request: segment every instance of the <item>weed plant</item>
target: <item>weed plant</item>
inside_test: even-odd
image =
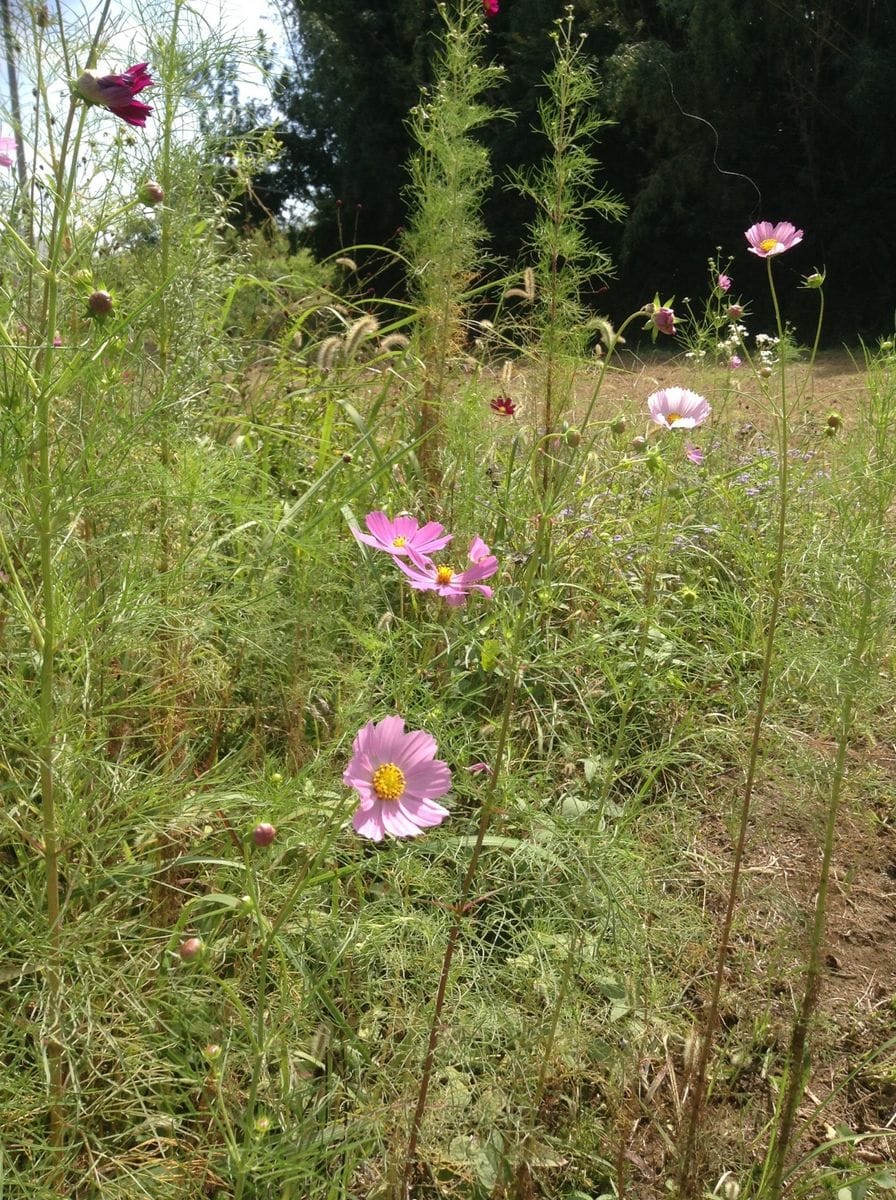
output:
[[[296,1200],[391,1196],[660,1197],[677,1176],[694,1196],[883,1195],[890,1186],[885,1106],[893,1068],[887,1013],[874,1009],[856,1053],[856,1029],[825,1004],[825,937],[833,891],[865,868],[848,832],[866,826],[885,845],[895,825],[887,758],[871,754],[892,739],[892,438],[896,359],[888,340],[855,372],[868,392],[855,413],[799,422],[807,369],[779,351],[769,374],[752,354],[734,371],[676,359],[682,384],[700,386],[714,412],[691,430],[661,427],[656,390],[620,364],[615,330],[599,370],[583,346],[577,218],[607,196],[588,192],[588,78],[570,21],[561,23],[545,115],[552,159],[528,187],[564,198],[564,218],[538,233],[534,274],[544,336],[535,355],[495,283],[495,334],[521,387],[555,370],[550,414],[492,406],[498,382],[484,361],[467,374],[456,364],[471,288],[499,274],[483,253],[477,214],[488,167],[472,135],[488,117],[481,10],[446,8],[446,42],[412,177],[414,263],[426,265],[413,306],[363,295],[351,249],[325,264],[231,229],[234,200],[269,147],[251,134],[228,173],[182,132],[199,128],[193,84],[227,50],[177,3],[146,22],[134,54],[154,75],[146,126],[125,127],[106,105],[56,99],[97,53],[116,64],[104,9],[89,30],[36,9],[14,14],[23,73],[37,81],[36,113],[10,113],[25,159],[0,175],[0,471],[0,889],[0,1177],[4,1197]],[[432,736],[452,778],[448,817],[418,839],[362,837],[344,772],[359,730],[392,714]],[[758,925],[756,846],[784,828],[808,850],[810,896],[772,894],[783,916],[776,937]],[[374,511],[440,522],[455,538],[427,567],[358,541]],[[458,604],[410,586],[408,573],[448,569],[448,586],[495,557]],[[607,418],[601,391],[625,379],[624,415]],[[863,1122],[854,1095],[861,1085],[883,1115]],[[837,1110],[839,1126],[819,1145],[815,1125]],[[714,290],[704,320],[717,323],[723,296]],[[714,986],[719,1034],[705,1035]],[[584,399],[558,380],[588,379]]]

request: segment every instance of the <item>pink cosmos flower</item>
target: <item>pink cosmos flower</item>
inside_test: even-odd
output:
[[[382,550],[396,557],[408,557],[420,567],[425,566],[429,555],[447,546],[453,535],[445,533],[443,525],[431,521],[421,527],[415,518],[401,515],[391,520],[383,511],[373,511],[364,518],[369,534],[356,529],[352,531],[357,540],[376,549]]]
[[[492,589],[480,581],[495,574],[498,569],[498,560],[479,536],[473,539],[468,556],[471,566],[461,572],[455,572],[451,566],[435,564],[429,561],[411,566],[396,558],[396,564],[408,577],[414,590],[435,591],[451,606],[464,606],[470,592],[477,591],[487,598],[493,595]]]
[[[662,333],[671,336],[675,334],[675,313],[670,307],[662,306],[655,309],[652,314],[652,320],[657,329]]]
[[[147,87],[155,86],[147,70],[148,63],[144,62],[135,65],[118,74],[99,75],[95,70],[84,70],[75,83],[74,90],[88,104],[101,105],[128,124],[137,127],[144,127],[148,116],[153,112],[152,107],[135,99],[136,95]]]
[[[0,166],[7,167],[12,167],[14,163],[14,158],[17,146],[15,139],[10,137],[0,137]]]
[[[486,774],[491,775],[492,769],[488,763],[480,761],[471,765],[466,769],[472,774]]]
[[[654,422],[668,429],[682,428],[687,429],[693,428],[703,423],[711,412],[711,407],[703,396],[688,389],[677,387],[669,387],[653,393],[648,399],[648,409]]]
[[[729,369],[734,370],[740,368],[742,365],[742,359],[737,355],[733,355],[728,359],[728,364]]]
[[[401,838],[417,836],[426,828],[439,825],[450,813],[434,800],[450,791],[451,773],[446,763],[435,758],[437,747],[434,737],[423,731],[406,733],[404,719],[398,716],[388,716],[378,723],[370,722],[361,729],[354,740],[352,757],[343,775],[343,784],[358,791],[360,803],[352,819],[353,828],[362,836],[380,842],[387,834]]]
[[[483,7],[486,17],[492,17],[498,15],[499,11],[499,0],[483,0]]]
[[[760,257],[767,258],[789,250],[801,242],[805,232],[786,221],[773,225],[767,221],[762,221],[750,227],[745,233],[750,251]]]
[[[692,463],[696,465],[702,465],[704,459],[704,455],[702,451],[699,447],[695,446],[688,442],[686,443],[685,452],[686,458]]]
[[[723,293],[727,293],[730,289],[732,285],[732,279],[727,274],[721,273],[717,279],[717,286]]]

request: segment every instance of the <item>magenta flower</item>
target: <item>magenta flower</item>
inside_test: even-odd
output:
[[[662,306],[655,309],[652,314],[652,320],[656,328],[662,333],[671,336],[675,334],[675,315],[672,309],[666,306]]]
[[[429,561],[411,566],[396,558],[396,564],[409,578],[413,589],[423,591],[436,591],[450,606],[461,606],[465,604],[468,596],[472,591],[477,591],[489,599],[493,594],[492,589],[480,581],[495,574],[498,569],[498,560],[479,536],[473,539],[468,556],[471,566],[458,573],[449,565],[437,565]]]
[[[513,416],[516,410],[516,405],[509,395],[501,394],[490,401],[490,406],[493,411],[501,415],[508,416]]]
[[[704,455],[702,451],[699,447],[695,446],[688,442],[686,443],[685,452],[686,458],[692,463],[696,465],[702,465],[704,459]]]
[[[391,520],[383,511],[373,511],[364,518],[369,534],[356,529],[352,530],[357,540],[376,549],[382,550],[396,557],[408,557],[420,567],[425,566],[430,555],[446,546],[452,539],[453,534],[445,534],[443,525],[431,521],[421,527],[415,518],[401,515]]]
[[[487,17],[492,17],[498,15],[499,11],[499,0],[483,0],[483,6],[484,12]]]
[[[803,239],[804,231],[796,228],[789,222],[780,222],[774,225],[767,221],[762,221],[750,227],[745,233],[751,252],[764,259],[784,252],[796,246]]]
[[[134,98],[138,93],[148,87],[154,86],[154,82],[147,71],[148,63],[144,62],[135,65],[118,74],[99,75],[98,71],[84,70],[73,86],[75,91],[87,104],[103,106],[131,126],[144,127],[148,116],[153,112],[152,107]]]
[[[736,354],[730,357],[728,361],[728,368],[732,370],[739,369],[742,365],[742,359]]]
[[[8,168],[13,166],[17,145],[15,139],[10,137],[0,137],[0,166]]]
[[[434,737],[423,731],[405,733],[403,717],[389,716],[378,723],[370,722],[361,729],[354,740],[352,757],[343,775],[343,784],[358,791],[360,803],[352,819],[353,828],[362,836],[380,842],[386,834],[398,837],[416,837],[426,828],[439,825],[450,813],[434,800],[450,791],[451,773],[446,763],[435,758],[437,747]]]
[[[729,291],[732,285],[732,279],[727,274],[721,273],[717,279],[717,286],[721,292],[726,293]]]
[[[669,387],[653,393],[648,399],[648,409],[654,422],[668,429],[682,428],[687,429],[693,428],[703,423],[711,412],[711,407],[703,396],[688,389],[677,387]]]

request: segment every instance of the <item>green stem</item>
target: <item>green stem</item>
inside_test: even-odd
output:
[[[519,648],[523,630],[528,624],[526,617],[548,521],[542,518],[534,552],[529,562],[511,649],[512,670],[505,693],[500,726],[489,781],[480,811],[477,834],[454,909],[454,918],[447,937],[437,988],[426,1051],[422,1067],[417,1099],[410,1127],[402,1171],[399,1194],[400,1200],[409,1200],[412,1173],[416,1162],[417,1149],[442,1025],[441,1017],[446,997],[449,975],[463,923],[468,914],[470,899],[486,837],[496,810],[494,799],[509,737],[510,724],[519,677]]]
[[[696,1142],[706,1096],[708,1067],[713,1043],[718,1024],[721,992],[739,890],[739,884],[759,757],[760,741],[768,695],[782,591],[788,506],[788,413],[786,399],[786,365],[781,360],[781,396],[779,418],[779,462],[778,467],[779,501],[774,564],[770,591],[771,597],[758,696],[751,737],[747,774],[738,819],[738,831],[731,870],[726,907],[719,940],[711,996],[691,1087],[690,1102],[687,1109],[678,1177],[679,1193],[686,1200],[698,1193],[694,1178],[696,1166]],[[767,258],[769,286],[774,307],[780,346],[783,342],[784,330],[772,274],[771,258]]]

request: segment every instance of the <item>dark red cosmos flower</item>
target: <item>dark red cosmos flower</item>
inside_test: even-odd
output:
[[[102,75],[93,70],[84,70],[74,85],[75,92],[89,104],[101,105],[130,125],[144,128],[147,117],[153,112],[152,108],[135,98],[138,92],[155,85],[147,70],[148,63],[143,62],[130,67],[122,73]]]
[[[513,416],[516,410],[516,406],[510,397],[502,394],[493,399],[490,403],[491,409],[495,412],[505,416]]]

